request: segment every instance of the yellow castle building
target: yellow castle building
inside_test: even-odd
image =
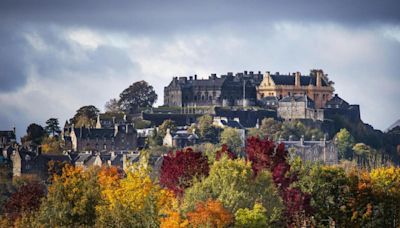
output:
[[[333,86],[333,82],[329,81],[328,77],[324,74],[322,70],[311,70],[310,75],[303,75],[299,72],[287,75],[283,75],[278,72],[275,74],[266,73],[263,80],[257,88],[257,98],[260,99],[273,96],[277,97],[280,99],[287,96],[291,96],[306,95],[310,98],[315,102],[315,108],[319,109],[324,107],[327,101],[328,101],[332,98],[334,90]]]

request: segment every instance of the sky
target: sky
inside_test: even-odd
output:
[[[223,74],[228,72],[265,71],[286,73],[299,71],[307,75],[311,69],[323,69],[335,83],[335,92],[349,103],[361,105],[361,120],[383,131],[400,118],[400,5],[398,0],[338,0],[334,1],[298,0],[263,1],[215,0],[190,1],[186,0],[157,1],[107,1],[99,0],[77,1],[39,0],[35,1],[1,0],[0,5],[0,131],[17,127],[17,135],[22,136],[30,123],[44,124],[47,119],[57,117],[61,124],[73,116],[79,107],[92,104],[102,110],[109,99],[115,98],[134,81],[146,80],[155,88],[158,98],[156,105],[163,105],[163,89],[175,76],[197,75],[206,79],[211,73]]]

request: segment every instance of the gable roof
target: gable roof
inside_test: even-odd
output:
[[[338,94],[334,94],[336,95],[328,101],[326,103],[325,107],[328,107],[329,105],[333,107],[336,107],[337,104],[339,107],[348,107],[349,105],[350,104],[338,96]]]

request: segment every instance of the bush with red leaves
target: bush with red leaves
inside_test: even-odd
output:
[[[192,181],[194,177],[200,178],[202,176],[208,176],[209,170],[208,159],[200,152],[195,152],[190,148],[183,150],[179,150],[174,153],[171,151],[164,157],[160,173],[160,184],[166,187],[174,192],[177,196],[181,196],[186,188],[190,187],[192,185]]]
[[[21,216],[25,212],[29,212],[37,210],[40,206],[41,200],[45,195],[45,186],[37,182],[32,182],[27,184],[23,185],[14,193],[10,197],[7,202],[4,206],[3,211],[6,216],[11,220],[15,220]]]
[[[261,171],[265,169],[271,172],[275,184],[278,189],[286,208],[285,213],[286,218],[288,218],[287,222],[290,227],[301,215],[309,215],[311,212],[310,199],[309,195],[296,188],[291,188],[290,185],[298,179],[297,175],[293,174],[290,175],[290,166],[287,161],[287,157],[288,153],[283,143],[275,147],[274,143],[267,139],[263,140],[257,137],[252,137],[247,139],[246,151],[247,159],[252,162],[252,169],[256,175]]]

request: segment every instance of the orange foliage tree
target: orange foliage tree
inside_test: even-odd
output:
[[[194,227],[225,227],[232,223],[233,219],[232,215],[229,211],[225,209],[219,201],[211,200],[207,200],[207,202],[201,202],[197,204],[195,210],[192,212],[190,212],[186,215],[188,216],[190,225]]]

